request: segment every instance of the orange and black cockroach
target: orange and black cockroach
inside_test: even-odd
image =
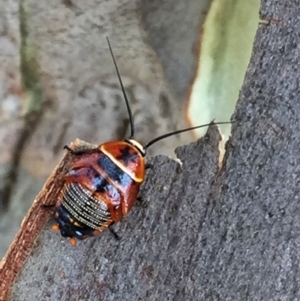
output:
[[[122,141],[114,141],[101,144],[96,148],[80,150],[74,150],[65,145],[65,147],[74,157],[64,176],[64,185],[59,194],[57,202],[55,204],[55,216],[56,224],[52,226],[52,230],[60,230],[62,237],[69,237],[72,245],[76,245],[76,239],[82,240],[97,235],[127,215],[136,201],[139,189],[145,178],[145,158],[147,150],[150,146],[159,141],[168,137],[198,128],[209,126],[210,124],[202,125],[180,130],[162,135],[150,141],[144,146],[134,139],[134,123],[131,110],[116,61],[108,37],[107,39],[109,48],[125,100],[130,122],[131,134],[129,138]],[[225,124],[231,122],[220,122],[214,124]]]

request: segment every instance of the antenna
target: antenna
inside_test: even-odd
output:
[[[135,131],[133,118],[131,110],[128,99],[126,94],[125,89],[123,85],[118,67],[112,50],[108,37],[106,37],[110,52],[114,63],[117,74],[119,81],[125,100],[129,117],[131,130],[130,139],[134,138],[134,133]]]
[[[180,130],[179,130],[162,135],[158,137],[157,137],[149,142],[144,146],[144,150],[145,150],[155,143],[165,138],[167,138],[171,136],[175,135],[188,131],[204,127],[212,125],[230,124],[234,123],[234,121],[230,122],[223,122],[211,123],[197,126],[184,129]]]

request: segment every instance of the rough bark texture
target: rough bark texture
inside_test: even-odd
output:
[[[64,172],[70,158],[71,157],[66,155],[65,157],[49,178],[41,191],[34,201],[29,211],[23,221],[20,229],[9,249],[6,255],[0,263],[0,277],[2,280],[0,284],[0,300],[7,300],[9,297],[11,292],[11,288],[16,276],[22,267],[29,254],[40,231],[43,226],[48,219],[51,212],[48,208],[43,208],[46,206],[53,203],[53,199],[56,199],[58,194],[62,187],[63,182],[62,179]]]
[[[193,250],[198,252],[198,239],[203,223],[213,182],[217,174],[219,161],[219,142],[221,138],[216,126],[212,126],[206,137],[186,147],[178,148],[176,152],[182,164],[162,156],[152,159],[149,163],[153,166],[147,173],[147,180],[141,192],[142,197],[148,206],[135,207],[129,216],[113,228],[122,237],[121,241],[116,241],[108,230],[98,237],[79,242],[77,247],[72,247],[66,239],[62,239],[59,234],[50,231],[49,224],[44,228],[33,246],[34,239],[45,221],[45,214],[41,215],[40,205],[51,203],[51,198],[56,199],[58,187],[63,185],[61,176],[67,163],[62,162],[37,198],[17,237],[17,241],[11,247],[6,257],[2,262],[0,277],[5,280],[2,284],[2,290],[7,290],[9,279],[21,270],[12,288],[11,300],[131,300],[135,295],[139,299],[164,300],[179,293],[181,297],[188,296],[184,290],[186,285],[185,281],[197,277],[192,271],[194,264],[187,256]],[[21,266],[29,251],[30,255],[24,265]],[[64,160],[68,162],[70,155]]]
[[[147,209],[135,208],[125,220],[115,228],[122,237],[122,241],[115,241],[108,233],[81,243],[77,248],[73,248],[57,234],[45,228],[41,233],[13,288],[12,300],[243,300],[300,300],[300,294],[300,239],[299,206],[300,164],[299,82],[300,34],[300,1],[273,1],[267,0],[262,2],[261,15],[264,19],[274,18],[280,21],[259,26],[251,60],[234,117],[236,121],[233,127],[232,136],[227,146],[222,168],[218,173],[218,151],[219,135],[213,127],[207,137],[194,144],[177,150],[177,154],[183,163],[182,167],[177,163],[164,157],[157,157],[151,160],[154,166],[148,173],[142,194],[149,203]]]
[[[128,128],[128,117],[122,94],[106,41],[107,35],[110,39],[133,111],[136,125],[136,138],[142,142],[146,142],[158,135],[179,128],[186,127],[186,122],[182,103],[190,79],[192,78],[196,61],[192,48],[199,38],[199,30],[208,1],[190,0],[189,6],[175,5],[173,0],[158,1],[120,0],[103,1],[61,0],[46,1],[26,0],[0,1],[0,204],[0,258],[4,255],[32,201],[63,154],[62,147],[78,137],[92,143],[99,143],[114,139],[124,138]],[[158,143],[155,148],[149,148],[149,154],[172,154],[175,147],[191,140],[191,133],[187,133],[181,137],[175,136]],[[26,114],[33,104],[28,101],[36,90],[40,92],[38,113]],[[167,71],[171,86],[165,77],[162,64]],[[188,23],[182,21],[188,19]]]

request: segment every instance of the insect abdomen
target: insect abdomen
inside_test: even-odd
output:
[[[108,222],[111,221],[111,216],[106,203],[102,199],[97,199],[93,196],[91,191],[83,187],[78,183],[70,183],[66,188],[64,194],[62,198],[61,203],[69,212],[73,218],[83,224],[88,226],[93,229],[97,229],[100,228]]]

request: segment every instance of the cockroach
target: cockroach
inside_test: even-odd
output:
[[[109,40],[107,39],[109,48],[128,111],[131,131],[130,137],[122,141],[114,141],[101,144],[96,148],[80,150],[74,150],[65,145],[65,147],[74,157],[69,166],[64,177],[64,185],[59,194],[57,202],[53,205],[55,208],[55,220],[58,223],[52,226],[52,230],[60,230],[62,237],[69,237],[72,245],[76,246],[76,239],[81,240],[97,235],[127,215],[136,201],[140,186],[143,182],[145,178],[145,158],[147,149],[152,145],[157,142],[168,137],[198,128],[209,126],[211,124],[206,124],[179,130],[159,136],[149,142],[144,146],[134,139],[134,121],[129,103],[121,77]],[[231,122],[220,122],[214,124],[227,124]]]

